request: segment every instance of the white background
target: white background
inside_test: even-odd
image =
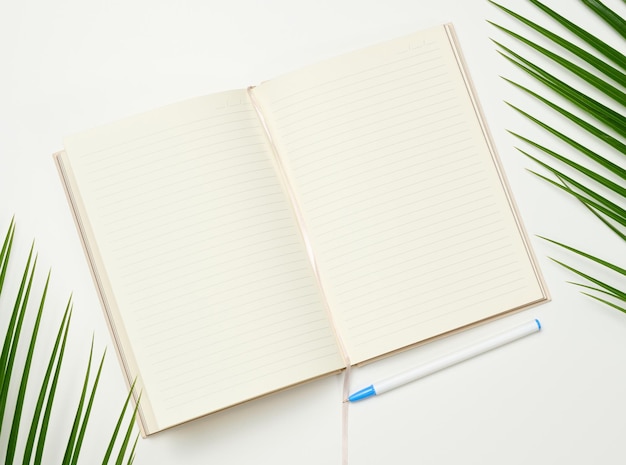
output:
[[[537,316],[545,327],[540,333],[380,397],[350,406],[349,428],[350,464],[622,464],[626,455],[626,317],[581,295],[578,288],[565,283],[573,277],[548,259],[552,255],[583,267],[589,266],[536,237],[543,235],[624,263],[624,246],[576,202],[527,173],[533,163],[513,148],[520,143],[505,130],[510,129],[559,146],[504,104],[505,99],[559,124],[553,115],[498,77],[526,78],[498,55],[490,36],[514,44],[486,22],[488,18],[518,30],[525,30],[484,0],[320,0],[313,2],[281,1],[149,0],[0,0],[0,230],[5,231],[13,214],[18,222],[13,267],[7,283],[13,291],[33,237],[39,258],[36,287],[40,291],[48,269],[53,269],[41,344],[48,345],[69,297],[73,292],[74,311],[65,371],[55,413],[54,438],[48,444],[48,463],[57,463],[66,441],[63,429],[71,422],[92,336],[97,356],[109,347],[82,463],[98,463],[125,397],[125,386],[70,212],[51,155],[63,147],[64,136],[132,114],[194,96],[248,86],[322,59],[444,22],[453,22],[508,177],[552,296],[553,302],[353,371],[354,388]],[[136,464],[339,464],[341,452],[341,376],[334,376],[225,411],[138,442]],[[624,42],[576,1],[544,0],[550,5],[624,51]],[[553,27],[527,0],[502,0],[510,7]],[[0,321],[4,322],[13,294],[2,296]],[[626,6],[619,0],[605,1],[625,16]]]

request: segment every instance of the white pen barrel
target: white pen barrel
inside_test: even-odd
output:
[[[506,344],[538,331],[542,328],[538,320],[534,320],[519,326],[480,342],[419,366],[413,369],[391,377],[381,381],[374,383],[376,394],[380,394],[436,372]]]

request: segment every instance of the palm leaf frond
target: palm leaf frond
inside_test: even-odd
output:
[[[624,109],[626,105],[626,94],[623,89],[626,83],[626,56],[601,40],[594,34],[578,26],[537,0],[528,0],[564,28],[579,37],[587,45],[600,52],[616,64],[619,69],[596,57],[589,51],[565,39],[556,31],[548,29],[499,4],[488,0],[509,16],[546,38],[552,46],[546,47],[528,39],[524,35],[490,21],[503,34],[540,58],[550,60],[556,64],[555,75],[502,43],[494,40],[500,54],[509,62],[549,90],[554,97],[571,105],[575,110],[595,119],[595,124],[565,109],[553,100],[510,79],[503,79],[547,106],[575,128],[582,128],[604,144],[605,149],[611,150],[611,156],[604,155],[545,123],[517,106],[506,102],[509,106],[559,141],[564,142],[587,160],[583,166],[565,153],[560,153],[515,132],[508,132],[541,153],[542,157],[533,155],[522,149],[517,149],[548,173],[548,175],[529,170],[538,177],[578,200],[626,244],[626,188],[623,182],[626,178],[626,170],[623,161],[611,161],[626,157],[626,120]],[[600,279],[556,259],[551,259],[584,280],[584,283],[572,283],[595,293],[583,292],[598,301],[625,312],[622,302],[626,302],[626,291],[617,288]],[[543,238],[567,251],[602,266],[609,275],[615,274],[622,283],[626,272],[623,266],[599,258],[589,253],[555,240]],[[626,38],[626,21],[597,0],[582,0],[588,7]],[[580,84],[593,87],[609,97],[609,103],[603,103],[589,96],[588,91],[577,88]],[[564,52],[576,57],[582,65],[578,65],[564,56]],[[597,126],[606,125],[618,138]],[[566,81],[578,82],[573,85]]]
[[[40,329],[50,282],[49,271],[42,292],[37,292],[34,282],[38,261],[32,243],[12,309],[9,313],[0,311],[0,324],[4,332],[0,358],[0,429],[4,424],[5,430],[0,430],[0,439],[7,447],[3,452],[5,465],[50,463],[46,458],[46,444],[54,443],[58,444],[63,434],[55,424],[54,406],[62,371],[64,356],[67,345],[73,303],[70,298],[57,331],[53,347],[47,352],[39,350],[40,341],[46,334]],[[91,382],[93,340],[80,399],[78,403],[75,420],[70,432],[63,464],[77,465],[90,419],[103,366],[104,354],[100,361],[95,378]],[[0,255],[0,293],[2,293],[6,277],[9,273],[11,253],[15,234],[15,223],[13,219],[5,235]],[[127,458],[131,463],[134,456],[136,443],[128,450],[128,439],[133,431],[137,405],[128,425],[124,445],[118,457]],[[45,373],[35,373],[35,361],[43,355]],[[28,395],[37,399],[34,407],[27,407]],[[118,421],[128,417],[126,404]],[[33,300],[38,302],[34,315],[30,315]],[[120,435],[118,427],[114,432],[112,442]],[[113,462],[108,459],[105,464]],[[27,435],[21,433],[27,430]]]

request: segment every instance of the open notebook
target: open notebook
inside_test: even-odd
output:
[[[146,435],[225,408],[393,352],[470,325],[547,300],[547,294],[518,218],[462,62],[450,24],[353,52],[246,89],[230,91],[184,101],[67,138],[64,151],[55,155],[128,382],[137,377],[142,394],[139,420]]]

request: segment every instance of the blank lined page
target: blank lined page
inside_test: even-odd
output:
[[[97,273],[131,376],[139,375],[143,394],[142,405],[148,433],[341,368],[343,364],[290,208],[279,182],[260,125],[244,91],[234,91],[180,103],[67,139],[64,163],[68,172]]]
[[[353,363],[362,361],[546,298],[486,140],[445,27],[435,29],[358,51],[268,82],[254,89],[265,111],[276,144],[299,201],[316,256],[325,291]]]

